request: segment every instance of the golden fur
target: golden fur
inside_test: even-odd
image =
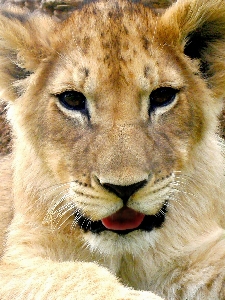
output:
[[[48,17],[36,14],[23,16],[22,12],[6,7],[2,8],[0,18],[0,79],[1,97],[9,104],[8,118],[12,125],[14,139],[13,158],[3,158],[1,162],[0,191],[1,244],[0,289],[0,299],[161,299],[225,299],[225,198],[224,161],[222,144],[218,137],[218,116],[222,108],[222,100],[225,94],[225,4],[223,0],[179,0],[160,16],[155,16],[151,11],[140,4],[132,4],[124,0],[112,1],[105,0],[88,5],[74,12],[67,21],[58,23]],[[122,207],[127,211],[136,211],[137,215],[153,216],[157,222],[165,216],[165,221],[151,229],[137,229],[125,234],[107,230],[95,234],[91,229],[102,220],[121,211]],[[85,95],[85,110],[69,109],[62,104],[60,97],[65,91],[77,91]],[[139,182],[145,182],[127,198],[126,208],[117,193],[111,191],[115,186],[130,187]],[[176,93],[169,101],[153,108],[154,100],[161,101],[166,100],[152,94],[157,90]],[[165,204],[167,212],[162,211]]]

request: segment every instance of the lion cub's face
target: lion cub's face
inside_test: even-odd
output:
[[[133,6],[124,1],[120,1],[116,4],[99,3],[74,13],[68,20],[61,24],[53,24],[58,29],[52,31],[44,45],[40,45],[40,57],[31,57],[36,48],[32,45],[29,55],[24,54],[26,63],[32,65],[39,59],[37,66],[25,67],[31,71],[29,76],[17,83],[16,90],[21,94],[15,105],[15,115],[23,109],[16,121],[17,135],[34,149],[41,162],[42,172],[58,187],[48,194],[48,213],[45,221],[51,220],[56,227],[68,225],[86,231],[88,235],[94,234],[104,235],[110,231],[112,235],[138,234],[142,231],[148,232],[161,226],[168,208],[171,187],[176,173],[185,170],[191,159],[193,149],[203,138],[207,128],[206,111],[210,104],[209,91],[199,71],[199,67],[186,55],[180,32],[177,24],[171,25],[166,16],[157,19],[147,8]]]

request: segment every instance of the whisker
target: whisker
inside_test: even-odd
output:
[[[68,197],[69,193],[66,193],[65,195],[65,191],[62,192],[58,194],[58,195],[54,197],[52,201],[49,209],[48,212],[54,211],[56,208],[58,206]],[[64,195],[57,201],[56,202],[56,197],[57,199],[60,195]]]
[[[56,223],[56,226],[58,230],[62,228],[63,224],[64,226],[65,224],[68,220],[68,219],[74,215],[74,209],[71,208],[69,209],[64,213],[67,214],[68,214],[66,218],[65,218],[63,222],[60,222],[62,218]],[[71,212],[69,215],[68,212],[71,211]]]
[[[55,184],[57,185],[50,186],[45,188],[40,191],[39,190],[39,194],[41,194],[37,199],[35,202],[36,203],[42,201],[48,201],[50,196],[50,194],[54,194],[55,192],[61,188],[65,188],[63,187],[67,186],[71,184],[71,182],[66,182],[68,183]],[[59,195],[63,194],[65,190],[64,190],[58,194],[54,198],[52,201],[53,202]],[[48,190],[47,191],[47,192],[44,191]],[[67,189],[68,191],[68,188]]]
[[[48,222],[49,219],[52,220],[56,219],[59,215],[60,217],[61,212],[67,208],[68,203],[62,205],[66,199],[67,199],[72,195],[69,193],[65,193],[65,190],[64,193],[62,192],[58,195],[55,196],[52,201],[44,219],[44,222]],[[62,194],[64,195],[61,197],[56,201],[56,199]],[[60,206],[61,205],[63,206]]]
[[[57,215],[52,214],[52,215],[49,216],[52,222],[51,223],[53,228],[56,229],[61,229],[62,227],[71,216],[75,214],[74,213],[75,209],[76,209],[74,204],[72,203],[68,203],[68,204],[63,206],[61,210],[61,212],[57,212]]]
[[[73,221],[71,225],[71,229],[74,229],[79,222],[79,221],[82,217],[81,210],[76,208],[76,210],[74,212],[74,216],[75,216]]]
[[[71,184],[72,183],[74,182],[72,181],[68,181],[70,182],[66,182],[62,183],[49,186],[41,190],[44,191],[50,189],[50,191],[48,192],[54,191],[60,188]]]
[[[66,203],[66,204],[62,206],[58,209],[52,212],[52,215],[55,215],[55,218],[62,218],[64,214],[67,214],[65,213],[69,210],[71,210],[71,206],[73,208],[75,207],[74,203]]]

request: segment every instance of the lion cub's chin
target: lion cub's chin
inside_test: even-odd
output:
[[[150,232],[139,230],[135,230],[125,235],[120,235],[115,232],[111,231],[104,231],[99,234],[94,234],[90,232],[85,233],[83,237],[88,248],[93,252],[98,252],[102,255],[107,256],[114,256],[130,254],[140,256],[142,255],[142,253],[153,247],[158,233],[157,229]]]

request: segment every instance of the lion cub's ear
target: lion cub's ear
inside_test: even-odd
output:
[[[13,100],[18,97],[17,91],[18,93],[17,83],[22,79],[26,78],[35,71],[40,63],[45,61],[51,54],[52,50],[48,37],[53,29],[54,25],[53,21],[49,17],[37,15],[30,17],[29,13],[23,10],[3,6],[0,10],[0,85],[1,97],[5,100]]]
[[[191,58],[199,61],[199,69],[202,75],[206,80],[209,86],[213,91],[215,96],[220,97],[225,95],[225,0],[178,0],[165,14],[163,17],[164,21],[164,25],[172,31],[177,34],[176,40],[178,40],[180,45],[182,45],[184,53]],[[171,33],[168,35],[172,36]]]

